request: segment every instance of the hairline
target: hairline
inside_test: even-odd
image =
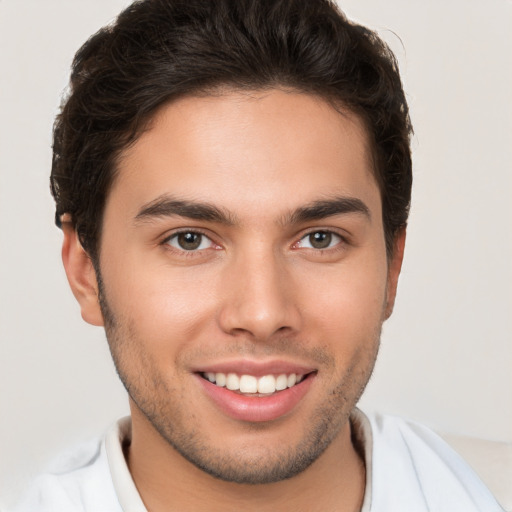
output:
[[[94,254],[89,254],[92,260],[97,260],[98,264],[101,256],[101,241],[105,210],[110,193],[118,178],[122,161],[129,151],[145,133],[151,130],[155,121],[162,110],[174,103],[183,99],[220,98],[233,94],[239,94],[246,93],[249,99],[251,94],[260,94],[275,91],[280,91],[291,94],[303,94],[319,99],[335,110],[341,116],[359,121],[363,130],[366,153],[368,160],[370,174],[378,187],[381,200],[381,214],[383,222],[383,229],[386,242],[386,253],[388,262],[392,257],[394,249],[388,250],[386,226],[384,222],[383,199],[383,184],[379,173],[377,159],[377,146],[364,111],[349,106],[336,96],[335,90],[330,94],[326,92],[307,87],[301,88],[297,86],[289,85],[285,82],[276,80],[275,82],[260,86],[248,85],[226,82],[208,85],[186,92],[175,94],[170,94],[168,98],[155,105],[153,109],[145,115],[145,117],[125,132],[127,140],[125,144],[112,155],[111,162],[109,181],[101,214],[99,218],[94,249]],[[399,233],[390,233],[394,241]]]

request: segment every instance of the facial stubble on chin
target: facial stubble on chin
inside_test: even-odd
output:
[[[259,443],[257,451],[252,444],[243,453],[231,454],[217,446],[208,444],[201,433],[189,423],[185,427],[185,421],[191,417],[182,407],[187,401],[180,391],[161,379],[154,363],[137,340],[134,327],[129,320],[122,319],[114,313],[106,296],[101,274],[96,268],[100,305],[104,321],[106,335],[117,372],[132,401],[163,439],[177,452],[196,467],[215,478],[229,482],[252,485],[273,483],[288,479],[304,471],[321,456],[345,426],[350,414],[364,390],[373,370],[380,342],[380,326],[376,331],[370,349],[360,349],[360,357],[366,358],[364,364],[350,366],[340,381],[330,389],[323,401],[311,415],[311,422],[305,428],[301,440],[279,452],[273,447],[268,448]],[[327,367],[335,365],[333,356],[321,348],[307,353],[314,360],[320,360]],[[250,423],[246,427],[247,432],[264,432],[270,426],[266,423]],[[130,374],[131,361],[138,361],[138,369]],[[208,421],[198,421],[199,425],[206,425]]]

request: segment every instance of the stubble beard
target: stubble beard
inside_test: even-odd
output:
[[[338,384],[331,389],[324,400],[311,415],[311,422],[304,430],[301,441],[278,451],[275,447],[258,446],[258,451],[251,446],[243,453],[227,453],[219,447],[205,442],[204,435],[187,420],[187,413],[182,406],[188,402],[179,389],[171,387],[170,383],[163,380],[153,362],[144,351],[142,343],[138,343],[134,328],[129,321],[120,320],[114,313],[106,298],[101,275],[97,270],[100,304],[104,320],[106,335],[117,372],[132,401],[165,441],[184,458],[201,470],[215,478],[228,482],[253,485],[274,483],[291,478],[304,471],[324,453],[346,424],[352,411],[364,390],[373,370],[380,342],[380,325],[375,335],[371,349],[364,355],[366,364],[350,367]],[[251,423],[247,427],[247,431],[265,431],[267,424]],[[138,368],[130,373],[130,363],[138,360]],[[333,362],[332,355],[324,353],[320,356]],[[206,428],[203,421],[198,420],[199,426]]]

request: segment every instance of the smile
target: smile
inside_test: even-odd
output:
[[[228,389],[228,390],[256,396],[265,396],[274,394],[277,391],[282,391],[288,388],[291,388],[298,384],[304,379],[304,375],[295,373],[274,375],[271,374],[258,377],[248,374],[239,375],[235,373],[209,372],[200,374],[205,379],[219,387]]]

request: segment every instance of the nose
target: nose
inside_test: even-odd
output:
[[[220,325],[223,331],[232,335],[238,335],[243,334],[260,341],[267,340],[277,333],[288,334],[299,331],[301,320],[299,305],[292,274],[280,258],[269,251],[269,254],[254,253],[245,257],[239,257],[226,270],[224,296],[224,300],[219,317]]]

